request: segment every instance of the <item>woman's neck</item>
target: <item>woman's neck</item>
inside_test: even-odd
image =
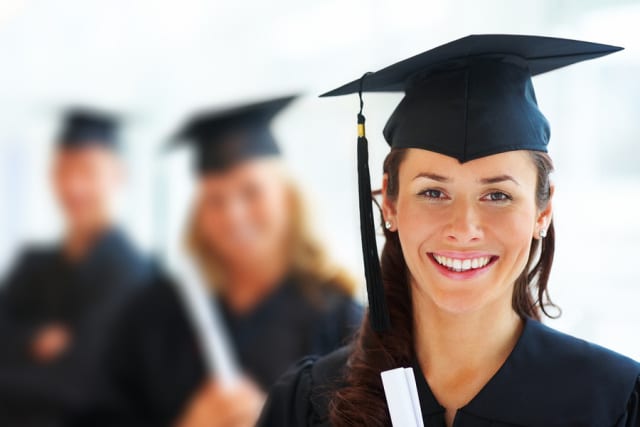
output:
[[[231,266],[227,269],[224,290],[224,297],[227,303],[232,310],[237,313],[242,313],[250,311],[280,285],[287,274],[289,270],[289,261],[284,257],[275,255],[248,262],[244,262],[240,265],[235,265]]]
[[[461,407],[470,401],[499,369],[512,351],[522,331],[523,320],[512,310],[510,294],[481,309],[462,314],[446,312],[435,305],[431,299],[423,295],[417,295],[413,292],[415,345],[417,359],[438,401],[449,410]]]

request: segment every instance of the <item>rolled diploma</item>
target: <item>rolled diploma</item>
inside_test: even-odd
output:
[[[397,368],[395,369],[381,372],[381,376],[388,408],[391,418],[393,427],[424,427],[413,369],[411,368]]]
[[[178,289],[189,314],[198,339],[204,354],[204,361],[209,374],[221,383],[223,387],[233,386],[239,379],[241,375],[230,346],[226,332],[221,320],[216,298],[208,293],[201,276],[196,268],[190,260],[185,259],[181,261],[178,273]]]

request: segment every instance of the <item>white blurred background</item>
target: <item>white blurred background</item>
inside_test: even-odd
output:
[[[357,276],[362,278],[356,192],[355,149],[356,97],[317,100],[316,95],[377,68],[472,33],[522,33],[567,37],[625,46],[624,52],[535,78],[538,102],[552,124],[551,154],[555,159],[557,255],[550,286],[552,298],[563,308],[563,317],[548,324],[640,359],[640,249],[640,146],[636,144],[640,123],[640,1],[604,0],[538,0],[526,2],[487,0],[386,0],[260,1],[237,0],[0,0],[0,276],[24,241],[49,241],[59,236],[61,224],[48,184],[50,150],[59,109],[71,103],[92,104],[121,111],[128,117],[124,152],[129,171],[128,191],[122,202],[121,221],[140,246],[170,261],[176,249],[189,204],[192,183],[187,152],[162,153],[162,146],[187,114],[200,107],[217,106],[297,91],[308,94],[279,117],[273,126],[292,168],[313,205],[317,225],[334,255]],[[388,150],[380,131],[401,95],[367,95],[366,101],[373,182],[380,182],[381,161]]]

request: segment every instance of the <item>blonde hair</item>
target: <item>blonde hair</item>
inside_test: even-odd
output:
[[[291,218],[289,231],[290,243],[287,247],[290,264],[290,275],[298,282],[308,290],[313,292],[323,287],[332,287],[350,296],[354,295],[356,288],[355,282],[347,271],[334,263],[312,229],[310,218],[304,198],[292,179],[286,172],[280,161],[273,161],[279,170],[290,199],[291,211]],[[217,291],[225,281],[225,268],[218,255],[208,246],[198,228],[198,217],[203,201],[197,200],[188,223],[185,239],[187,250],[193,257],[212,290]]]

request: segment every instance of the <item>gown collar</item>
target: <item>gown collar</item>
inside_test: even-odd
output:
[[[445,408],[439,403],[431,390],[416,358],[415,357],[412,366],[413,368],[423,416],[431,416],[437,414],[445,413]],[[523,341],[529,340],[530,330],[536,326],[532,325],[535,321],[525,318],[523,328],[520,336],[511,352],[503,364],[487,383],[467,405],[460,409],[461,410],[475,405],[475,400],[482,400],[484,394],[488,393],[492,386],[492,382],[496,381],[496,378],[502,376],[502,371],[506,369],[505,367],[510,361],[519,352]]]
[[[634,361],[609,350],[551,329],[536,320],[524,318],[524,328],[512,351],[503,364],[479,392],[468,403],[457,411],[464,417],[496,421],[507,424],[556,426],[577,425],[611,425],[624,411],[640,375],[640,365]],[[443,416],[445,409],[435,398],[418,363],[415,359],[413,365],[423,418],[426,425],[433,425],[433,419]]]
[[[287,275],[260,301],[248,311],[241,313],[234,312],[226,301],[224,297],[216,296],[220,308],[224,317],[228,323],[250,323],[255,320],[261,319],[280,309],[283,302],[288,300],[291,295],[295,293],[294,284],[289,275]]]
[[[58,257],[61,263],[78,272],[91,271],[103,265],[110,265],[124,259],[130,261],[135,255],[134,251],[125,235],[119,228],[112,226],[103,231],[84,256],[74,263],[70,261],[66,258],[62,245],[58,250]]]

